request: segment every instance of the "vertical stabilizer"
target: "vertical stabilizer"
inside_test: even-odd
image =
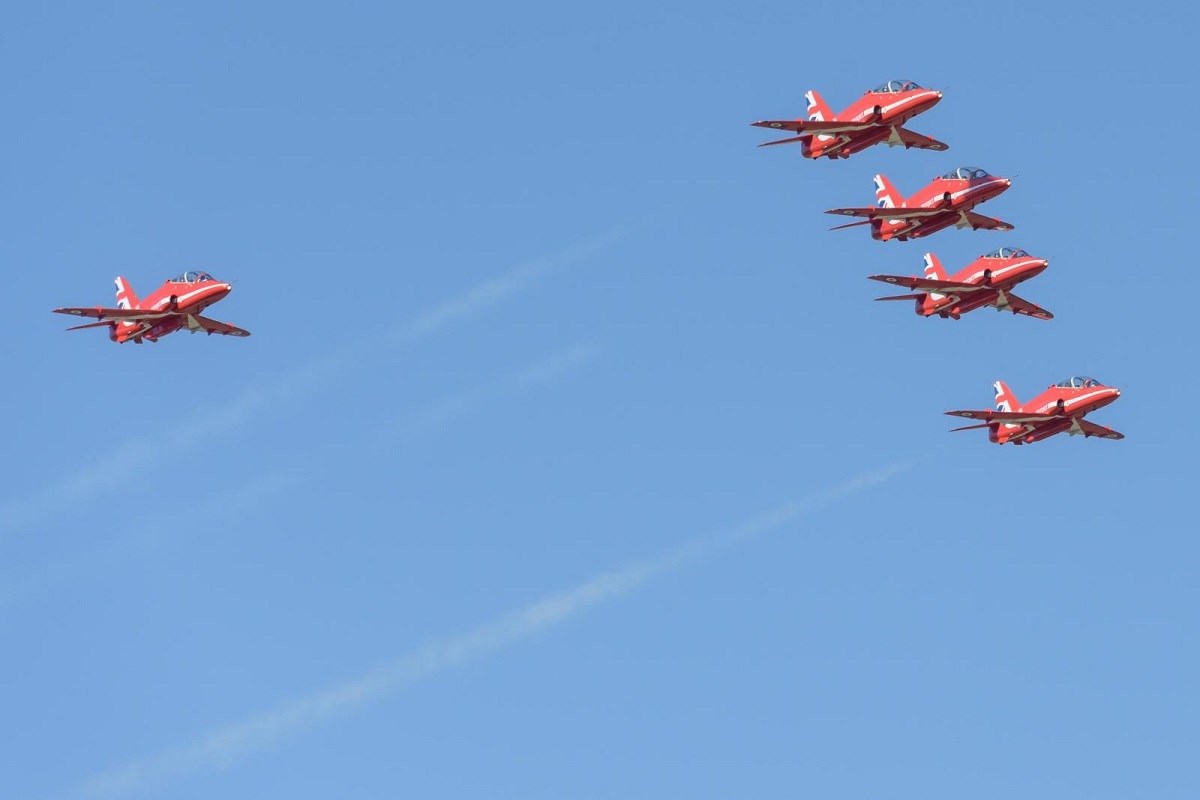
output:
[[[808,120],[813,121],[833,121],[835,116],[820,95],[814,90],[810,90],[804,95],[807,102]],[[811,157],[819,156],[824,154],[824,150],[820,145],[824,143],[835,141],[836,137],[829,134],[817,134],[811,139],[802,143],[806,156]],[[814,143],[817,145],[814,152]]]
[[[931,252],[927,252],[924,257],[925,266],[924,271],[926,278],[933,280],[948,280],[948,275],[937,256]]]
[[[815,90],[810,90],[804,95],[807,102],[808,118],[811,121],[833,121],[835,117],[827,104]]]
[[[874,178],[877,199],[876,206],[880,208],[895,208],[903,205],[904,197],[897,192],[895,188],[887,178],[881,174],[877,174]]]
[[[117,307],[123,309],[134,309],[138,307],[140,301],[126,278],[122,276],[115,278]]]
[[[937,256],[931,252],[927,252],[924,257],[924,274],[927,279],[944,281],[948,279],[947,273]],[[946,296],[943,294],[931,291],[928,296],[935,301],[940,300]]]
[[[1002,381],[996,381],[994,385],[996,397],[996,411],[1013,412],[1020,410],[1020,405],[1008,386]]]
[[[1022,410],[1020,404],[1007,385],[1002,381],[996,381],[994,385],[996,396],[996,411],[1014,412]],[[1014,423],[1001,423],[999,427],[1001,431],[1002,441],[1008,441],[1009,432],[1018,431],[1024,426]]]

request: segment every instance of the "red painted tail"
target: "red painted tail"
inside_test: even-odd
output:
[[[123,309],[132,309],[137,308],[140,301],[126,278],[119,276],[115,279],[116,291],[117,307]]]
[[[874,178],[877,199],[876,206],[882,208],[895,208],[903,205],[905,198],[897,191],[892,183],[883,174],[877,174]]]
[[[117,307],[124,309],[135,309],[139,307],[140,300],[125,277],[119,276],[115,279]],[[138,329],[140,325],[130,322],[112,323],[110,337],[115,341],[123,341],[125,336],[131,331]]]
[[[933,280],[939,280],[943,281],[948,280],[948,274],[935,254],[931,252],[927,252],[924,257],[925,264],[924,271],[926,278]]]
[[[815,90],[811,90],[805,94],[808,112],[808,119],[818,121],[833,121],[835,116],[827,104]]]
[[[1020,411],[1020,405],[1015,396],[1006,384],[1002,381],[996,381],[994,385],[996,397],[996,410],[1006,412],[1015,412]]]
[[[1021,410],[1020,403],[1004,381],[995,381],[994,386],[996,398],[996,410],[1004,412],[1017,412]],[[992,440],[1001,443],[1008,442],[1012,436],[1023,431],[1023,425],[1009,423],[1000,423],[988,434]]]

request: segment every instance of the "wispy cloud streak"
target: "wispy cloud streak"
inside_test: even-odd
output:
[[[355,442],[356,447],[390,447],[437,433],[499,398],[555,383],[590,362],[599,352],[598,346],[590,343],[577,343],[554,352],[500,377],[435,401],[398,418],[391,427],[374,425],[368,438]],[[146,528],[122,532],[89,551],[75,553],[73,557],[53,562],[35,570],[23,570],[17,580],[0,580],[0,612],[18,602],[44,593],[54,587],[81,580],[116,566],[121,560],[164,543],[164,538],[177,538],[186,527],[155,524]],[[305,464],[290,458],[287,463],[251,479],[238,481],[217,499],[193,509],[192,519],[213,523],[253,508],[311,478],[330,458],[326,456]]]
[[[593,359],[599,351],[595,344],[579,343],[545,357],[517,371],[436,402],[402,418],[393,430],[393,434],[403,440],[444,428],[456,419],[468,414],[481,405],[507,394],[524,391],[558,381],[571,371],[584,365]]]
[[[804,514],[883,483],[912,467],[912,463],[902,463],[860,476],[797,501],[785,504],[723,532],[695,539],[659,557],[635,562],[617,570],[600,573],[569,589],[548,596],[465,633],[434,641],[408,654],[339,683],[227,727],[194,742],[92,777],[77,792],[85,797],[112,797],[148,790],[199,771],[226,769],[245,757],[313,727],[326,720],[376,702],[404,688],[480,659],[491,653],[547,631],[600,604],[624,597],[660,574],[680,568],[704,556],[795,522]]]
[[[620,226],[560,252],[523,263],[498,277],[479,284],[465,292],[433,306],[400,323],[247,388],[222,404],[183,417],[181,424],[153,436],[138,436],[116,446],[112,451],[62,479],[53,481],[36,491],[0,502],[0,534],[15,532],[42,522],[62,509],[122,485],[131,474],[136,474],[169,455],[176,456],[218,436],[243,426],[259,412],[324,386],[346,371],[377,355],[380,349],[397,349],[418,344],[456,323],[466,321],[526,291],[553,272],[597,254],[628,236],[633,228]]]

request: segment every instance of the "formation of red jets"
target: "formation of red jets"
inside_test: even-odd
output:
[[[943,94],[908,81],[891,81],[868,92],[837,115],[814,90],[807,93],[808,119],[754,122],[755,126],[790,132],[796,135],[759,146],[799,143],[804,158],[845,159],[875,144],[944,151],[947,144],[905,128],[907,121],[937,105]],[[920,239],[948,227],[1010,231],[1012,224],[977,213],[975,207],[1005,192],[1013,182],[978,168],[960,167],[936,178],[910,196],[901,195],[884,175],[875,175],[875,206],[834,208],[825,213],[861,218],[836,229],[869,225],[872,237],[878,241]],[[1002,247],[949,274],[934,253],[925,253],[924,276],[873,275],[869,278],[908,289],[913,293],[877,298],[884,301],[912,300],[920,316],[959,319],[962,314],[986,306],[1042,320],[1052,320],[1052,313],[1012,293],[1015,286],[1044,272],[1049,262],[1016,248]],[[143,300],[138,298],[124,277],[116,278],[116,307],[65,307],[53,311],[97,320],[68,329],[107,328],[113,342],[153,342],[178,330],[245,337],[249,331],[205,316],[200,312],[228,295],[232,287],[204,272],[190,271],[169,280]],[[1121,391],[1084,376],[1055,384],[1026,404],[1019,404],[1004,382],[996,382],[996,410],[958,410],[945,413],[981,421],[956,430],[986,428],[993,443],[1029,444],[1060,432],[1113,439],[1124,438],[1122,433],[1085,421],[1085,415],[1116,400]]]
[[[913,118],[939,103],[943,94],[909,81],[891,81],[868,92],[837,115],[814,90],[807,93],[808,119],[758,121],[752,125],[796,134],[761,146],[798,143],[805,158],[845,159],[875,144],[942,151],[949,149],[946,144],[903,127]],[[918,239],[949,227],[1006,231],[1014,229],[1010,223],[975,212],[976,206],[1005,192],[1013,181],[978,168],[960,167],[936,178],[907,198],[882,174],[875,176],[875,206],[833,208],[825,213],[860,218],[833,230],[869,225],[872,238],[880,241]],[[1050,312],[1012,293],[1015,286],[1044,272],[1049,262],[1017,248],[1002,247],[949,274],[932,252],[925,254],[924,276],[873,275],[868,278],[908,289],[913,293],[877,298],[885,301],[912,300],[918,316],[960,319],[962,314],[986,306],[1046,321],[1054,318]],[[1120,391],[1087,377],[1075,377],[1053,385],[1024,405],[1019,403],[1003,381],[995,382],[996,410],[954,410],[946,414],[980,421],[954,430],[987,429],[990,441],[1000,444],[1029,444],[1059,433],[1122,440],[1124,434],[1084,420],[1085,415],[1118,399]]]

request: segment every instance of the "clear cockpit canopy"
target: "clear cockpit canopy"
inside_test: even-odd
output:
[[[203,281],[210,281],[215,279],[209,273],[201,271],[187,271],[176,277],[170,279],[170,282],[181,283],[195,283]]]
[[[1094,378],[1081,376],[1075,376],[1054,385],[1055,387],[1064,388],[1087,388],[1099,386],[1103,386],[1103,384]]]
[[[1026,257],[1030,257],[1028,253],[1022,249],[1009,247],[1002,247],[998,249],[982,256],[984,258],[1006,259]]]
[[[985,170],[979,168],[965,167],[961,167],[940,177],[944,179],[950,179],[967,180],[985,178],[989,177],[989,173]]]
[[[873,93],[896,93],[924,88],[912,81],[902,80],[892,80],[872,90]]]

